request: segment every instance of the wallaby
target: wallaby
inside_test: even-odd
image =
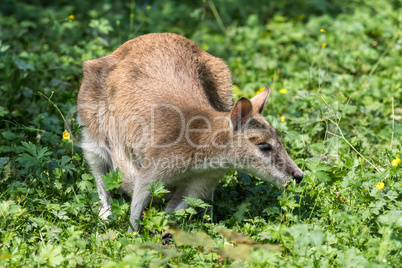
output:
[[[78,119],[83,128],[82,149],[94,175],[101,203],[100,217],[105,220],[111,213],[110,194],[105,189],[101,176],[118,166],[125,175],[120,190],[132,195],[130,222],[136,231],[140,227],[135,219],[140,219],[142,211],[150,200],[150,194],[147,190],[152,182],[162,181],[167,189],[171,191],[171,199],[165,211],[184,209],[187,205],[182,197],[188,197],[212,200],[214,189],[222,177],[231,169],[252,174],[280,187],[292,178],[298,182],[302,180],[303,172],[289,156],[277,132],[261,115],[270,92],[268,87],[251,99],[241,98],[234,104],[231,93],[232,87],[230,71],[224,61],[209,54],[191,41],[179,35],[170,33],[146,34],[126,42],[109,55],[97,59],[85,61],[83,65],[83,78],[77,101]]]

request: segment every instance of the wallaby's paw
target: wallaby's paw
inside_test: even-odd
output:
[[[110,208],[108,209],[101,209],[101,211],[99,213],[99,218],[104,220],[107,221],[109,216],[111,216],[113,214],[110,209]]]
[[[99,217],[98,222],[98,227],[105,229],[107,225],[108,225],[112,222],[111,221],[109,218],[112,214],[110,210],[101,210],[98,217]]]

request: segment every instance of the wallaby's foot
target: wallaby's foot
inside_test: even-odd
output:
[[[111,208],[107,209],[104,209],[102,208],[99,213],[99,218],[104,220],[107,221],[108,221],[108,217],[112,215],[113,214],[110,209]]]
[[[108,217],[113,214],[111,212],[107,217],[101,216],[99,216],[98,223],[97,222],[98,227],[103,229],[104,230],[107,228],[105,227],[111,223],[111,222],[110,218],[109,220]]]
[[[100,209],[102,210],[99,212],[98,221],[97,225],[104,230],[107,228],[105,227],[111,223],[111,219],[110,221],[109,216],[113,215],[111,211],[109,210]]]

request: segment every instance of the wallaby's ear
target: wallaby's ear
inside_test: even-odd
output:
[[[253,110],[253,108],[252,104],[249,99],[242,97],[236,103],[233,108],[231,112],[231,120],[233,124],[234,128],[235,131],[239,130],[242,126],[252,114]]]
[[[265,106],[266,101],[268,98],[270,93],[270,89],[269,87],[265,87],[265,89],[261,92],[255,96],[251,99],[251,102],[255,110],[254,113],[262,113],[263,110]]]

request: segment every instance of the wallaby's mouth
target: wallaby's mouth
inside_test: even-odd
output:
[[[290,183],[292,179],[293,180],[297,182],[295,183],[299,183],[302,181],[303,177],[303,172],[300,168],[296,168],[291,174],[293,175],[287,175],[275,169],[270,170],[270,172],[266,174],[265,174],[259,170],[248,170],[248,172],[280,188],[286,188],[286,185]]]
[[[262,172],[261,170],[253,169],[249,169],[245,170],[238,170],[247,173],[249,173],[270,183],[280,188],[285,188],[285,187],[291,180],[291,176],[287,176],[279,171],[274,169],[272,171],[271,169],[269,173]]]
[[[304,175],[303,171],[299,168],[295,171],[294,171],[292,175],[293,175],[292,178],[292,179],[296,181],[296,183],[300,183],[302,180]]]
[[[292,175],[285,176],[285,181],[284,186],[286,187],[287,184],[292,180],[299,184],[302,180],[304,175],[303,172],[300,168],[296,168],[291,174]]]

